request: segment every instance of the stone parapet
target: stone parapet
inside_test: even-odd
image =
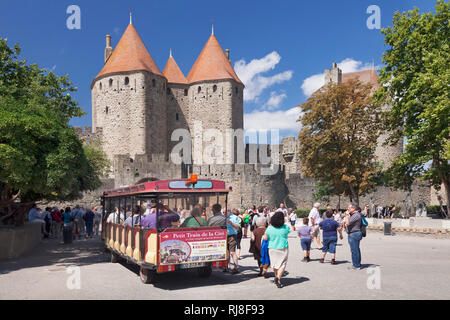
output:
[[[40,242],[42,236],[41,233],[41,224],[27,223],[20,227],[0,227],[0,261],[8,259],[12,259],[17,258],[35,248]]]

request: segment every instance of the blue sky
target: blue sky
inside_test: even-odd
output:
[[[207,1],[151,1],[77,0],[67,1],[2,0],[0,15],[0,37],[7,38],[10,46],[18,42],[22,48],[22,57],[60,75],[68,74],[79,91],[73,95],[88,115],[71,120],[73,126],[91,126],[91,103],[90,84],[102,68],[106,34],[111,34],[114,48],[129,22],[129,7],[133,8],[133,23],[161,71],[163,70],[171,47],[175,59],[186,77],[211,33],[211,20],[214,20],[215,34],[223,48],[231,50],[231,60],[238,74],[246,85],[244,108],[245,127],[262,129],[281,128],[281,136],[295,135],[298,125],[294,122],[298,115],[295,106],[307,100],[308,92],[320,85],[321,73],[336,61],[345,73],[370,68],[373,60],[375,66],[380,66],[382,54],[385,49],[383,37],[379,30],[367,29],[366,22],[370,15],[365,12],[370,5],[377,5],[381,10],[381,28],[391,25],[394,11],[408,11],[416,6],[423,12],[434,11],[435,0],[413,0],[379,1],[374,0],[322,1],[247,0]],[[67,7],[74,4],[81,8],[81,30],[70,30],[66,27]]]

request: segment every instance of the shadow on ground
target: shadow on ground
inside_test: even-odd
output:
[[[240,273],[236,274],[226,273],[225,274],[221,268],[214,268],[212,274],[209,278],[200,278],[197,274],[195,270],[185,270],[158,274],[156,281],[152,284],[142,284],[139,278],[139,266],[121,259],[119,263],[125,268],[136,274],[136,281],[143,285],[153,286],[160,289],[169,291],[182,290],[190,288],[197,288],[213,286],[230,285],[240,283],[258,278],[262,281],[266,281],[268,285],[273,285],[274,273],[270,271],[268,272],[269,278],[258,277],[259,269],[257,266],[239,266]],[[309,280],[309,278],[301,277],[289,277],[289,272],[286,271],[282,279],[283,286],[288,286],[301,283]]]
[[[5,274],[26,268],[40,267],[45,266],[52,266],[52,268],[71,266],[82,266],[108,262],[110,258],[104,251],[104,243],[98,238],[96,239],[76,240],[71,244],[63,244],[58,240],[53,239],[45,240],[30,252],[16,259],[0,261],[0,275]]]

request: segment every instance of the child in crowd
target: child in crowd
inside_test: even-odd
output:
[[[313,235],[313,231],[312,227],[308,226],[309,219],[307,217],[303,218],[303,226],[300,227],[298,231],[298,236],[300,237],[301,245],[304,255],[303,262],[309,262],[310,260],[311,237],[312,233]]]

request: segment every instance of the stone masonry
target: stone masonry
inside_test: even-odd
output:
[[[131,24],[113,52],[109,35],[105,52],[105,67],[91,84],[93,128],[74,128],[86,144],[93,139],[100,141],[103,149],[112,163],[112,173],[104,182],[104,186],[95,192],[88,193],[79,203],[94,206],[99,205],[99,198],[103,190],[136,184],[157,179],[174,179],[187,178],[190,173],[197,173],[200,179],[213,179],[224,180],[232,189],[229,198],[229,205],[236,208],[264,204],[274,206],[286,201],[287,206],[309,210],[314,202],[315,180],[304,177],[301,170],[297,139],[293,137],[283,138],[277,151],[271,151],[267,145],[244,145],[243,136],[238,135],[243,129],[243,102],[244,86],[234,73],[228,56],[220,47],[213,34],[208,41],[187,79],[179,70],[175,76],[171,73],[161,73],[149,55],[134,28]],[[185,163],[176,164],[171,161],[170,152],[180,141],[171,141],[172,133],[178,129],[183,129],[191,135],[191,159]],[[399,204],[406,199],[403,192],[380,188],[373,193],[361,198],[361,205],[372,203],[386,205]],[[376,153],[379,160],[386,166],[401,152],[403,146],[385,147],[381,142],[386,138],[382,136]],[[430,187],[417,183],[412,192],[413,202],[423,201],[430,203]],[[349,78],[333,63],[333,69],[325,71],[325,82],[342,82]],[[216,161],[212,163],[204,163],[204,149],[218,144],[216,139],[223,139],[223,148],[210,150]],[[274,174],[262,174],[269,168],[263,160],[264,154],[271,159],[278,158],[279,162],[270,167]],[[238,159],[236,150],[245,147],[245,159]],[[335,207],[339,200],[337,196],[329,201]],[[131,46],[135,46],[136,50],[124,52]],[[342,208],[349,199],[341,199]],[[236,146],[229,151],[232,139]],[[215,129],[215,134],[204,130]],[[365,77],[366,73],[355,76]],[[238,134],[229,136],[237,130]]]

